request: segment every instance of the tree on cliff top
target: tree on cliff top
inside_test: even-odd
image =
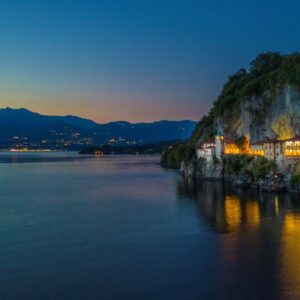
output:
[[[277,52],[267,52],[258,55],[250,64],[249,72],[245,69],[241,69],[229,77],[226,83],[224,84],[223,89],[217,100],[213,104],[213,106],[208,115],[203,117],[197,125],[191,138],[186,145],[186,146],[190,147],[191,144],[195,146],[198,141],[203,141],[214,136],[215,132],[215,121],[217,117],[224,115],[224,113],[229,111],[231,114],[238,110],[239,105],[245,98],[255,95],[260,96],[266,91],[276,94],[278,90],[288,84],[291,85],[300,90],[300,53],[295,53],[288,55],[281,55]],[[179,154],[180,159],[182,159]]]
[[[257,56],[250,64],[250,72],[263,73],[269,72],[278,68],[281,64],[282,60],[282,56],[277,52],[269,52],[265,53],[262,53]]]
[[[240,151],[243,153],[247,152],[247,151],[249,147],[249,143],[248,139],[244,136],[243,136],[239,138],[235,141],[235,142]]]

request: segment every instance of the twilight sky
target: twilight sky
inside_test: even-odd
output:
[[[265,51],[277,51],[288,53],[300,50],[300,39],[299,26],[300,0],[185,0],[80,0],[3,0],[0,4],[0,107],[24,107],[41,113],[62,115],[67,114],[79,115],[103,122],[115,120],[142,121],[149,121],[161,119],[200,119],[201,115],[207,112],[220,91],[227,76],[242,67],[247,67],[249,62],[259,53]]]

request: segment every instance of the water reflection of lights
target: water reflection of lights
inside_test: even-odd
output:
[[[240,226],[241,222],[241,215],[242,217],[240,202],[238,197],[236,196],[226,196],[225,199],[225,207],[224,205],[225,215],[226,224],[227,226],[229,231],[233,231],[237,230]]]
[[[282,279],[284,283],[284,290],[286,294],[287,299],[300,299],[300,216],[291,212],[287,212],[284,218],[284,222],[281,237],[282,235],[281,244],[281,255],[282,275]]]
[[[245,212],[247,224],[256,225],[258,225],[260,221],[260,216],[259,205],[257,201],[253,202],[252,201],[246,203],[246,207]]]
[[[258,225],[260,221],[260,216],[259,205],[257,201],[252,201],[246,202],[242,208],[241,202],[237,195],[233,196],[226,196],[225,199],[224,212],[226,225],[228,231],[234,231],[240,228],[242,223],[246,225]]]
[[[300,299],[300,196],[289,194],[277,194],[238,189],[234,189],[220,183],[210,182],[202,182],[192,185],[181,182],[179,193],[187,195],[197,200],[200,215],[205,225],[215,232],[223,234],[217,238],[222,242],[220,257],[223,263],[222,267],[226,275],[226,286],[235,285],[237,278],[243,277],[246,281],[254,276],[261,288],[272,288],[274,295],[278,295],[277,299]],[[268,290],[269,299],[273,299],[270,290]]]
[[[274,200],[274,206],[275,214],[278,215],[279,213],[279,202],[278,195],[275,195]]]

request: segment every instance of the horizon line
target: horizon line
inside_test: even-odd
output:
[[[175,119],[177,120],[171,119],[160,119],[151,121],[147,121],[133,122],[125,120],[118,120],[105,122],[101,123],[89,118],[74,114],[64,114],[60,115],[54,114],[47,114],[34,111],[25,107],[15,107],[8,106],[4,107],[0,107],[0,110],[25,110],[42,116],[61,117],[74,117],[82,119],[93,122],[98,125],[105,125],[105,124],[121,122],[132,124],[149,124],[153,123],[166,121],[169,122],[176,122],[191,121],[197,123],[200,119],[199,120],[189,119]]]

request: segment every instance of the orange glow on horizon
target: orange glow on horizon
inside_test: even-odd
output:
[[[4,108],[8,107],[16,109],[20,108],[24,108],[36,113],[44,115],[53,115],[60,116],[71,115],[92,120],[97,123],[104,123],[116,121],[127,121],[132,123],[153,122],[163,120],[198,120],[199,116],[196,117],[188,113],[185,115],[181,109],[172,110],[165,108],[156,109],[150,106],[144,105],[121,106],[112,103],[107,105],[102,105],[98,103],[94,105],[92,104],[84,104],[84,102],[68,102],[63,104],[59,103],[38,103],[34,102],[29,104],[21,102],[21,104],[14,102],[4,103],[0,100],[0,108]]]

